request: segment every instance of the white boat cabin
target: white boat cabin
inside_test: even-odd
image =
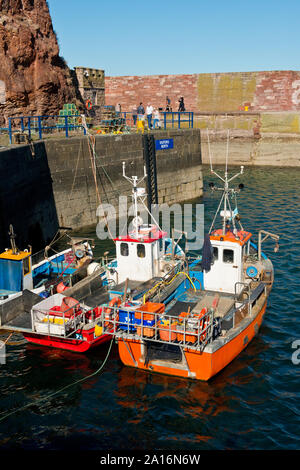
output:
[[[137,281],[145,281],[161,275],[161,268],[160,261],[161,255],[165,252],[164,247],[164,239],[166,232],[161,231],[156,225],[140,225],[138,235],[134,232],[122,237],[115,238],[116,246],[117,272],[118,276],[117,282],[121,283],[127,279]]]
[[[234,294],[236,289],[237,294],[241,290],[242,286],[235,283],[239,283],[244,282],[244,258],[249,252],[250,239],[252,235],[251,233],[241,230],[236,232],[236,235],[229,229],[224,236],[222,230],[216,230],[210,234],[210,240],[213,251],[213,260],[210,271],[204,272],[204,286],[205,290],[210,290]]]

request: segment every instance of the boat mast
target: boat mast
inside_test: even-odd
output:
[[[138,237],[139,231],[139,225],[138,220],[139,222],[138,213],[138,185],[147,177],[146,168],[144,165],[144,176],[140,179],[139,180],[137,176],[132,176],[132,178],[126,176],[125,171],[125,163],[123,160],[123,177],[131,183],[133,187],[132,190],[132,197],[134,205],[135,221],[135,227],[136,237]]]
[[[236,231],[235,219],[235,215],[232,210],[230,202],[229,195],[235,195],[240,190],[229,187],[229,183],[239,175],[243,174],[244,170],[243,164],[240,168],[240,171],[230,178],[228,178],[228,161],[229,139],[229,130],[227,133],[227,145],[225,163],[225,167],[224,178],[220,175],[213,169],[208,130],[207,129],[208,145],[210,164],[210,169],[211,173],[218,177],[224,184],[223,188],[215,187],[213,183],[210,184],[211,189],[215,190],[222,191],[222,196],[209,231],[210,234],[213,227],[218,213],[223,201],[223,215],[221,210],[220,214],[223,220],[222,232],[224,236],[226,233],[226,224],[227,220],[231,220],[235,234]]]

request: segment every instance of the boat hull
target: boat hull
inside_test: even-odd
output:
[[[24,338],[29,342],[37,345],[42,346],[52,347],[75,352],[84,353],[93,348],[100,345],[105,343],[111,340],[112,336],[110,335],[102,335],[92,341],[70,339],[51,336],[40,335],[33,333],[23,333]]]
[[[139,340],[127,339],[119,339],[118,344],[120,358],[125,365],[135,367],[144,370],[161,373],[169,375],[206,381],[210,379],[221,371],[241,353],[247,346],[257,333],[262,322],[266,310],[267,300],[266,300],[258,313],[247,327],[229,341],[214,352],[201,352],[187,348],[183,348],[183,355],[184,357],[183,364],[176,365],[176,363],[168,364],[163,364],[166,361],[150,360],[146,366],[143,351],[143,345]]]

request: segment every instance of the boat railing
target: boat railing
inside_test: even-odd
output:
[[[243,282],[236,282],[235,285],[235,291],[234,296],[235,304],[236,308],[233,315],[233,328],[235,325],[236,321],[236,315],[239,311],[241,314],[246,308],[246,313],[250,315],[251,313],[250,291],[250,284]],[[246,297],[246,299],[244,299],[244,294]]]
[[[234,286],[234,298],[235,302],[237,302],[244,296],[242,295],[246,295],[248,300],[249,300],[250,296],[250,285],[249,283],[241,282],[236,282]]]
[[[57,336],[67,338],[73,335],[77,331],[80,326],[85,324],[85,317],[90,308],[84,306],[77,301],[74,305],[63,311],[54,310],[54,306],[46,308],[42,308],[38,306],[34,306],[31,311],[32,331],[43,334],[47,334],[50,336]]]
[[[213,309],[208,310],[205,314],[201,315],[194,312],[183,312],[180,317],[171,315],[165,312],[155,312],[143,311],[143,306],[137,308],[133,306],[127,307],[111,307],[104,304],[101,314],[97,319],[97,324],[103,328],[103,334],[115,335],[116,338],[131,339],[137,341],[150,340],[157,343],[177,345],[197,350],[203,350],[206,345],[211,342],[214,336],[214,329],[216,325]]]

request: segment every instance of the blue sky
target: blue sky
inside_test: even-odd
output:
[[[213,0],[148,0],[48,0],[54,28],[57,34],[61,53],[70,67],[83,66],[104,69],[106,76],[164,74],[176,74],[276,70],[300,70],[300,35],[299,31],[300,15],[300,0]]]

